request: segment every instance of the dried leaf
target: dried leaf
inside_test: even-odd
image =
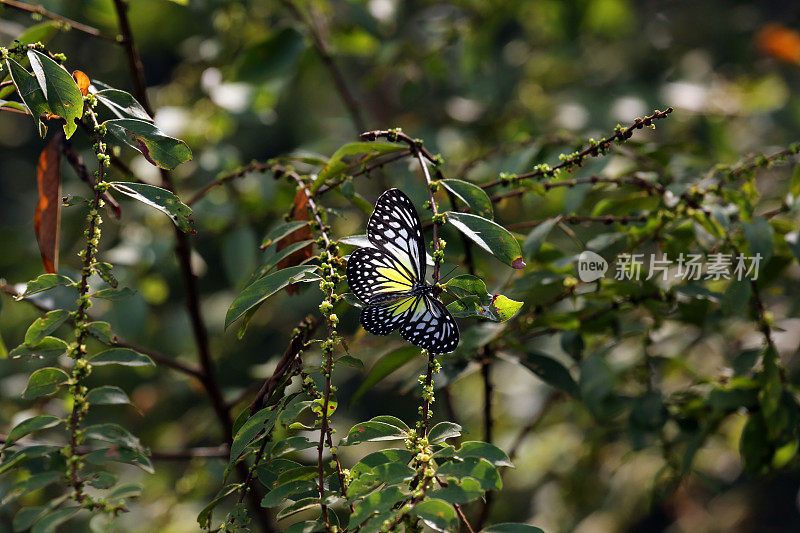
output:
[[[75,70],[73,73],[73,76],[83,96],[87,96],[89,92],[89,87],[91,83],[89,77],[83,72],[79,70]]]
[[[290,233],[275,243],[277,252],[295,243],[313,239],[313,235],[309,226],[305,225]],[[309,244],[280,261],[277,265],[277,270],[281,270],[285,268],[298,265],[312,257],[313,245]],[[291,218],[296,221],[308,221],[310,217],[308,209],[308,197],[303,189],[297,192],[291,214]],[[291,295],[298,293],[299,289],[297,284],[293,284],[286,287],[287,293]]]
[[[784,61],[793,63],[800,64],[800,33],[787,27],[777,24],[767,24],[760,29],[756,36],[756,43],[759,49],[765,54]]]
[[[45,271],[49,273],[56,273],[58,266],[61,188],[60,165],[60,155],[59,144],[61,139],[61,135],[56,135],[40,154],[36,169],[39,199],[35,210],[34,227]]]

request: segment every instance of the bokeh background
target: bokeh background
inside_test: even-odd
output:
[[[293,153],[326,156],[364,129],[399,127],[445,158],[448,175],[480,181],[554,160],[582,139],[597,138],[657,108],[675,107],[673,115],[610,156],[594,160],[580,175],[624,168],[641,155],[666,167],[676,180],[700,180],[718,164],[731,164],[751,152],[771,153],[800,138],[800,4],[786,1],[734,1],[670,2],[621,0],[437,1],[296,1],[322,37],[352,95],[357,112],[348,109],[304,26],[282,1],[136,0],[129,5],[132,29],[143,59],[157,126],[189,143],[195,158],[174,171],[179,195],[187,197],[220,174],[252,161]],[[699,452],[693,469],[675,490],[663,495],[658,480],[664,461],[658,445],[639,446],[621,425],[598,422],[581,403],[553,398],[553,389],[535,376],[499,359],[492,369],[495,386],[495,442],[508,451],[521,428],[534,419],[537,425],[517,449],[515,470],[505,473],[505,490],[492,506],[492,521],[527,521],[549,531],[790,531],[798,528],[798,472],[790,469],[752,479],[744,474],[737,447],[744,416],[733,415]],[[262,235],[288,212],[295,190],[268,175],[250,174],[214,190],[194,206],[199,233],[191,239],[219,380],[230,399],[269,375],[294,325],[319,304],[314,287],[296,296],[278,295],[254,317],[244,338],[222,328],[226,308],[258,265]],[[122,337],[189,363],[196,359],[169,219],[157,212],[123,201],[123,220],[106,219],[100,255],[137,294],[123,303],[92,308]],[[220,430],[198,383],[168,369],[118,370],[106,368],[91,375],[94,383],[116,383],[128,392],[141,411],[98,406],[89,419],[115,417],[152,449],[166,451],[221,443]],[[34,278],[42,269],[33,230],[36,158],[44,145],[28,116],[0,113],[0,277],[13,285]],[[155,475],[120,466],[123,477],[144,484],[143,496],[114,524],[114,532],[194,532],[196,515],[220,487],[222,460],[157,461]],[[385,412],[413,420],[417,405],[413,390],[421,361],[385,380],[354,404],[347,403],[365,376],[358,369],[338,367],[340,409],[333,418],[341,433],[354,423]],[[47,48],[67,55],[67,65],[118,88],[132,90],[121,47],[71,31],[55,33]],[[708,376],[724,372],[726,336],[750,333],[682,324],[659,329],[656,352],[679,353]],[[62,410],[61,399],[27,404],[18,398],[36,362],[0,360],[0,429],[5,430],[34,412]],[[450,382],[451,406],[471,438],[482,439],[482,381],[474,363]],[[116,20],[110,0],[40,0],[45,8],[115,34]],[[539,219],[559,213],[591,211],[583,195],[564,193],[505,206],[507,219]],[[393,165],[356,184],[358,192],[372,202],[387,184],[404,188],[420,204],[425,195],[412,166]],[[19,344],[37,311],[2,295],[0,334],[8,350]],[[62,272],[75,273],[83,218],[81,209],[64,208],[61,235]],[[796,294],[780,303],[781,348],[789,366],[799,343]],[[0,41],[7,43],[39,20],[0,5]],[[360,333],[353,340],[353,352],[369,368],[380,355],[401,343],[395,338],[382,345]],[[333,225],[337,235],[362,233],[365,218],[340,197],[330,200],[343,209]],[[119,153],[139,179],[158,184],[158,173],[140,155],[126,148]],[[626,369],[634,350],[621,336],[610,357],[615,369]],[[766,172],[764,191],[785,187],[791,168]],[[492,286],[503,286],[510,274],[481,256]],[[82,194],[85,186],[64,166],[64,193]],[[537,347],[566,356],[557,336],[543,338]],[[600,226],[575,228],[584,242],[608,230]],[[8,529],[15,507],[0,508],[0,530]],[[655,327],[646,320],[629,319],[627,330]],[[354,312],[344,318],[348,336],[357,331]],[[78,133],[75,145],[90,157],[88,143]],[[446,401],[437,402],[437,420],[447,418]],[[49,303],[66,302],[67,294],[54,292]],[[786,286],[796,285],[797,272],[787,275]],[[46,500],[47,493],[30,496],[29,503]],[[561,234],[552,245],[572,246]],[[84,532],[89,525],[76,522],[71,530]],[[0,477],[0,492],[12,480]]]

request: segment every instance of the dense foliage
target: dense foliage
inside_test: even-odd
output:
[[[744,530],[765,527],[790,530],[797,522],[799,425],[797,283],[800,254],[797,90],[800,34],[775,23],[798,13],[735,1],[658,6],[621,0],[509,2],[298,1],[226,3],[164,0],[26,3],[0,0],[4,49],[0,47],[0,223],[3,234],[0,339],[0,528],[18,531],[166,531],[223,530],[354,531],[614,531],[628,529]],[[457,351],[436,356],[393,337],[369,336],[357,323],[362,303],[349,291],[344,274],[348,254],[365,243],[365,223],[379,194],[395,186],[410,196],[422,218],[434,285],[462,328]]]

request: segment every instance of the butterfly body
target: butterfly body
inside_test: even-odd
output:
[[[425,250],[419,217],[410,199],[398,189],[390,189],[380,196],[367,226],[367,236],[371,246],[357,249],[351,254],[347,264],[347,279],[352,292],[367,305],[361,311],[361,323],[368,332],[378,335],[387,335],[398,329],[406,340],[433,353],[447,353],[454,350],[458,344],[460,336],[457,324],[447,309],[435,296],[438,288],[425,282]]]

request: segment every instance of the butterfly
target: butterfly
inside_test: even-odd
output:
[[[398,189],[389,189],[379,197],[367,226],[367,237],[371,246],[356,249],[348,258],[346,272],[348,284],[352,292],[367,305],[361,311],[360,322],[367,331],[376,335],[387,335],[399,328],[403,339],[434,354],[450,353],[458,346],[460,335],[456,321],[444,305],[434,295],[435,287],[425,282],[426,266],[425,248],[419,216],[411,200]]]

